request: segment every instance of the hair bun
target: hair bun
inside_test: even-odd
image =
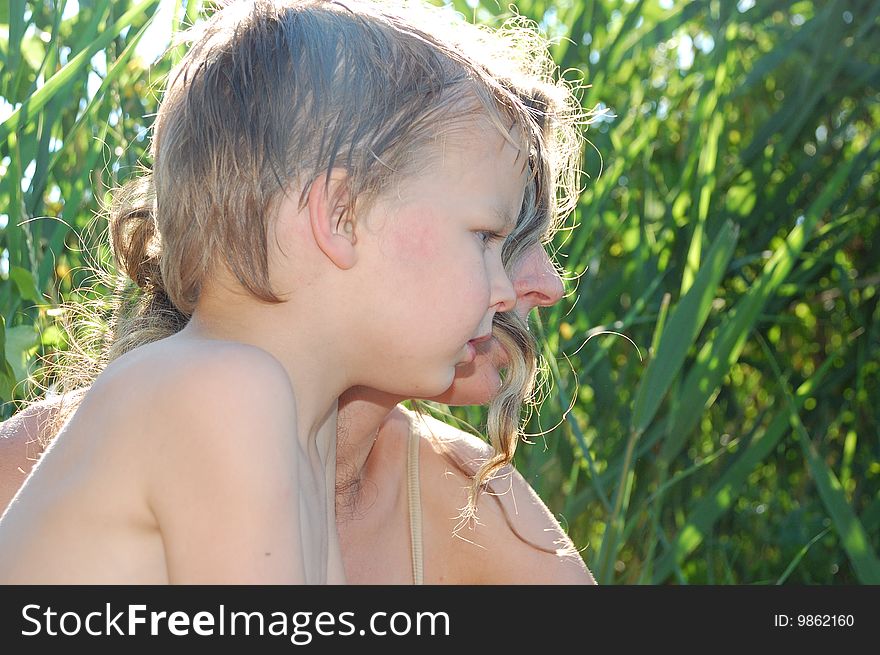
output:
[[[151,177],[146,175],[126,184],[115,193],[109,216],[109,234],[111,251],[118,268],[123,271],[142,289],[153,287],[163,288],[159,263],[161,249],[161,242],[155,218],[155,194]]]

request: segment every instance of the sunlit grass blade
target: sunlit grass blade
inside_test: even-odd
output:
[[[759,313],[784,280],[795,264],[816,224],[835,200],[842,187],[849,182],[854,170],[859,171],[857,164],[864,165],[871,158],[866,150],[863,157],[856,157],[840,165],[837,170],[807,211],[767,262],[760,276],[729,313],[714,338],[704,344],[697,357],[696,363],[686,375],[682,392],[682,411],[670,432],[672,437],[664,443],[660,456],[668,462],[681,450],[688,436],[698,422],[703,410],[732,364],[736,361],[755,323]],[[874,150],[880,150],[880,143],[874,141]]]
[[[732,508],[734,501],[746,486],[749,474],[763,461],[767,458],[790,429],[789,413],[785,411],[777,415],[764,430],[755,436],[731,465],[709,488],[704,497],[689,506],[686,511],[687,521],[670,544],[670,548],[655,562],[653,583],[663,582],[680,562],[698,547],[720,517]],[[796,392],[796,403],[799,408],[804,401],[818,390],[823,379],[832,366],[833,358],[828,358],[809,380],[805,381]]]
[[[631,424],[631,429],[637,434],[641,434],[653,419],[672,381],[681,369],[687,354],[697,338],[709,314],[719,284],[726,270],[736,244],[738,229],[729,221],[723,226],[690,288],[671,311],[654,357],[640,382],[634,403]]]
[[[872,549],[870,541],[864,527],[848,502],[838,479],[819,454],[815,445],[804,427],[799,415],[799,409],[781,372],[775,357],[766,342],[761,339],[761,345],[776,375],[777,381],[785,397],[788,413],[788,418],[800,445],[824,505],[830,516],[836,531],[860,581],[864,584],[880,585],[880,560]]]
[[[139,4],[135,5],[91,43],[88,48],[80,52],[48,80],[18,108],[12,112],[0,126],[0,142],[5,141],[9,133],[17,128],[22,117],[36,114],[60,91],[72,80],[76,78],[85,68],[92,57],[99,51],[104,48],[125,29],[131,27],[135,19],[140,18],[147,11],[154,8],[160,0],[143,0]]]
[[[5,356],[6,350],[6,322],[4,317],[0,316],[0,402],[4,402],[12,398],[12,390],[15,383],[15,374]]]
[[[76,121],[68,130],[66,136],[66,143],[74,143],[74,139],[79,129],[89,121],[94,120],[94,110],[100,103],[104,101],[109,90],[119,83],[125,71],[126,66],[144,35],[150,27],[155,17],[154,13],[131,39],[107,72],[98,88],[78,117]],[[53,153],[48,168],[50,172],[62,155],[63,147]]]
[[[789,577],[796,568],[808,551],[812,545],[822,538],[830,531],[830,527],[824,529],[814,537],[798,552],[789,565],[783,572],[775,584],[779,585],[783,584]]]

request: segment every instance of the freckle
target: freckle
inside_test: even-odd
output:
[[[265,552],[264,555],[268,557],[269,556],[271,556],[271,552]]]

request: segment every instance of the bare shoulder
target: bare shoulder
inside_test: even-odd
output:
[[[156,436],[154,446],[163,452],[161,462],[167,463],[171,457],[193,456],[193,467],[203,463],[208,452],[245,455],[252,459],[266,449],[286,447],[296,426],[295,397],[286,369],[272,355],[256,347],[233,342],[197,341],[157,344],[157,348],[142,361],[133,361],[121,374],[120,386],[139,385],[142,390],[141,403]],[[283,443],[270,444],[273,439]]]
[[[122,376],[136,376],[156,406],[148,419],[153,437],[149,453],[144,454],[149,472],[148,501],[160,527],[166,551],[169,580],[182,583],[219,582],[241,583],[278,582],[303,582],[299,520],[299,443],[296,437],[296,414],[294,394],[286,370],[273,356],[257,348],[229,342],[170,343],[139,363],[134,360]]]
[[[44,426],[54,414],[59,400],[44,400],[32,404],[0,424],[0,515],[3,512],[22,485],[38,459],[43,449],[40,436]]]
[[[184,339],[177,335],[137,348],[111,363],[99,378],[136,384],[150,394],[162,390],[177,391],[181,388],[196,386],[208,392],[221,392],[232,384],[231,391],[240,392],[246,386],[260,385],[265,382],[275,383],[288,379],[283,366],[269,353],[257,347],[237,342],[199,339]],[[169,400],[178,396],[169,395]]]
[[[534,490],[512,466],[505,467],[479,499],[477,521],[468,526],[457,520],[466,502],[471,473],[495,453],[491,446],[477,437],[429,416],[422,424],[426,436],[421,445],[422,501],[431,517],[436,545],[448,551],[442,555],[459,563],[449,571],[453,582],[496,584],[595,584],[593,577],[560,524]]]
[[[129,455],[141,457],[158,451],[167,454],[189,446],[198,433],[191,427],[237,408],[236,417],[259,412],[264,404],[278,411],[293,411],[293,391],[283,366],[267,352],[253,346],[234,342],[185,339],[175,336],[136,348],[110,363],[96,379],[79,406],[76,417],[90,426],[100,425],[112,435],[115,446],[130,449]],[[211,440],[216,443],[222,438],[218,432]]]

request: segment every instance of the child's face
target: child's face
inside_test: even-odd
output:
[[[456,376],[452,386],[440,396],[430,399],[449,405],[479,405],[488,403],[498,394],[501,384],[500,372],[507,364],[506,354],[496,338],[478,345],[476,358],[470,365],[458,367]],[[514,311],[526,322],[532,309],[539,306],[553,306],[564,296],[564,286],[558,273],[541,244],[536,242],[511,269],[511,276],[517,299]]]
[[[468,342],[491,334],[494,313],[513,309],[517,296],[500,260],[503,240],[514,226],[522,201],[526,178],[523,156],[492,127],[478,127],[436,145],[442,149],[422,174],[406,179],[373,207],[368,218],[376,233],[376,248],[369,273],[383,291],[377,300],[385,306],[376,313],[372,333],[385,342],[375,352],[387,385],[393,379],[397,387],[383,390],[409,396],[434,396],[450,388],[458,368],[472,365],[481,345]],[[488,233],[496,233],[500,236],[491,239]]]

